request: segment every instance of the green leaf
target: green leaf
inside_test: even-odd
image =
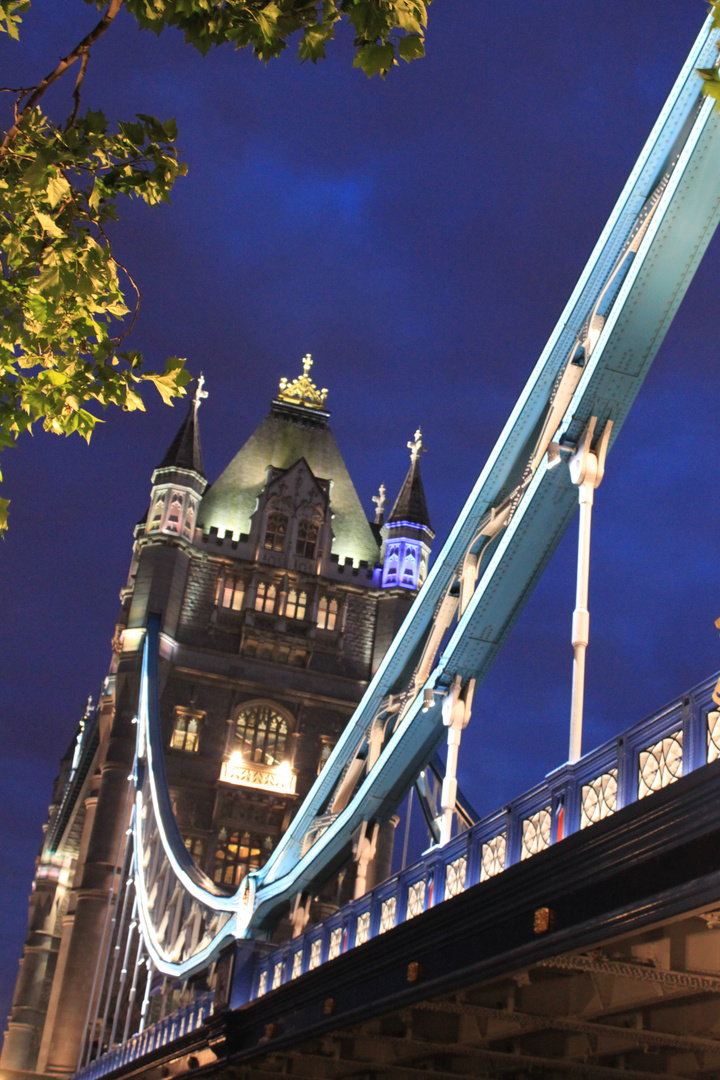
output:
[[[48,215],[38,210],[34,210],[35,216],[40,223],[44,231],[49,235],[56,238],[61,238],[66,235],[57,225],[53,219]]]
[[[361,47],[356,54],[353,66],[361,68],[369,78],[379,73],[384,77],[392,65],[394,57],[394,46],[390,43],[384,45],[368,44]]]
[[[70,193],[71,189],[70,185],[63,175],[49,179],[47,187],[47,195],[49,203],[53,208]]]
[[[398,44],[398,52],[401,58],[408,62],[414,59],[425,57],[424,39],[418,35],[408,35],[400,40]]]

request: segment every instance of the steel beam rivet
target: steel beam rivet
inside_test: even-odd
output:
[[[421,978],[423,973],[421,964],[416,961],[408,963],[406,978],[407,983],[413,983],[418,982]]]
[[[324,1000],[323,1011],[324,1015],[329,1016],[333,1015],[335,1013],[337,1004],[335,998],[329,997]]]

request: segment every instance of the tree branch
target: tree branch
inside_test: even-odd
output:
[[[8,132],[0,145],[0,159],[5,156],[15,139],[25,119],[41,98],[49,87],[67,71],[77,59],[81,57],[85,58],[89,49],[107,30],[117,15],[124,0],[110,0],[109,7],[99,22],[86,36],[33,90],[27,103]]]
[[[74,105],[72,113],[66,124],[65,130],[66,132],[74,126],[78,114],[80,103],[80,93],[82,84],[87,68],[90,54],[88,46],[83,50],[80,70],[78,74],[73,92]]]

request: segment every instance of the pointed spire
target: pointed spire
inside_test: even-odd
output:
[[[407,445],[411,452],[411,465],[396,501],[387,519],[388,526],[394,522],[406,522],[431,529],[431,527],[420,470],[420,456],[426,449],[422,442],[421,431],[418,427],[413,441],[409,441]]]
[[[197,413],[202,401],[208,397],[208,393],[203,390],[205,380],[202,373],[198,379],[195,392],[186,416],[158,468],[175,468],[193,471],[204,478],[204,474]]]

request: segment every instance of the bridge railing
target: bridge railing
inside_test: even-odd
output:
[[[578,762],[561,766],[533,788],[440,847],[433,847],[419,860],[295,938],[268,952],[266,945],[256,953],[247,996],[242,1000],[233,992],[233,1005],[242,1005],[288,983],[435,906],[529,858],[572,833],[582,831],[629,804],[659,791],[701,766],[720,757],[720,709],[711,696],[719,678],[716,674],[667,706],[581,758]],[[192,1002],[107,1052],[76,1074],[76,1080],[96,1080],[159,1050],[202,1025],[214,1010],[213,992],[198,992]]]
[[[572,764],[566,764],[549,774],[545,780],[441,847],[432,847],[420,860],[297,937],[256,961],[251,997],[258,997],[308,972],[475,885],[536,854],[570,834],[585,829],[631,803],[657,792],[691,771],[720,756],[720,709],[711,699],[717,675]]]
[[[210,991],[196,994],[192,1002],[182,1007],[158,1022],[147,1027],[143,1032],[135,1034],[124,1043],[116,1046],[77,1074],[85,1080],[94,1080],[142,1058],[156,1050],[197,1029],[206,1021],[212,1012],[214,993]]]

